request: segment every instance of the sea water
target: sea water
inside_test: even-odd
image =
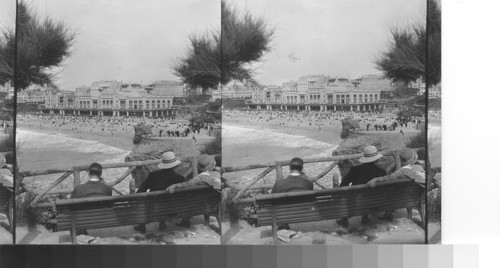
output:
[[[223,125],[222,130],[222,161],[224,167],[235,166],[242,166],[260,163],[272,163],[276,161],[287,161],[294,157],[299,157],[304,159],[309,158],[330,156],[337,146],[303,136],[280,133],[269,130],[254,129],[236,126]],[[239,172],[226,175],[226,179],[236,180],[235,183],[244,183],[249,180],[262,169],[251,172]],[[315,175],[332,163],[317,163],[315,164],[305,164],[304,171],[309,175]],[[283,170],[285,175],[288,173],[287,166]],[[339,172],[337,168],[331,172]]]
[[[110,146],[96,141],[92,141],[73,138],[63,134],[48,134],[25,130],[18,129],[16,135],[16,140],[18,148],[18,153],[17,158],[20,171],[32,171],[52,169],[66,169],[81,165],[88,165],[94,162],[101,163],[118,163],[123,162],[129,151],[124,150]],[[42,187],[57,177],[61,176],[61,174],[56,174],[51,176],[40,176],[27,178],[32,186],[37,187]],[[123,167],[118,169],[108,169],[103,172],[103,177],[108,181],[112,181],[120,176],[124,171]],[[80,176],[85,177],[85,171]]]

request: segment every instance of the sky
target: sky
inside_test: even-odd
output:
[[[11,29],[14,27],[15,21],[15,0],[0,0],[0,29]]]
[[[275,33],[272,45],[272,51],[265,56],[263,61],[255,65],[255,78],[259,83],[267,85],[280,85],[284,82],[297,79],[301,76],[319,74],[355,78],[365,74],[375,74],[380,73],[375,67],[373,60],[379,51],[383,50],[389,42],[391,27],[398,26],[402,27],[413,21],[425,18],[425,0],[295,0],[233,0],[232,2],[239,11],[247,10],[254,15],[264,17],[270,25],[275,27]]]
[[[171,68],[176,58],[184,55],[188,48],[190,34],[202,34],[213,29],[220,27],[220,0],[184,0],[180,1],[146,0],[137,1],[129,0],[75,0],[71,1],[51,0],[29,1],[31,7],[35,9],[40,16],[48,16],[56,20],[66,22],[68,26],[76,32],[76,38],[72,50],[72,55],[64,61],[63,67],[56,70],[57,76],[56,83],[61,90],[73,90],[82,85],[90,86],[92,82],[103,80],[116,80],[126,82],[134,82],[147,84],[157,80],[179,80],[173,73]]]

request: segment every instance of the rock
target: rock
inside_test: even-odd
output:
[[[395,231],[399,230],[399,227],[397,226],[392,225],[392,226],[387,227],[387,230],[390,231]]]
[[[354,120],[350,118],[347,118],[341,121],[342,127],[341,134],[341,138],[347,138],[349,135],[349,131],[352,130],[358,129],[360,128],[358,120]]]
[[[196,237],[198,235],[196,233],[192,232],[187,232],[185,235],[185,237],[192,238]]]
[[[188,157],[197,157],[200,153],[200,148],[191,141],[187,140],[184,142],[179,142],[179,140],[163,140],[162,142],[142,143],[134,147],[130,154],[125,158],[125,162],[152,160],[161,159],[161,155],[165,152],[172,151],[175,153],[177,158]],[[147,177],[149,173],[158,169],[156,165],[150,166],[142,166],[135,169],[132,173],[132,177],[135,181],[137,189]],[[175,168],[175,172],[182,175],[190,168],[189,163],[183,163],[183,164]]]
[[[95,240],[95,237],[86,235],[78,235],[76,238],[77,244],[88,244],[92,241]]]

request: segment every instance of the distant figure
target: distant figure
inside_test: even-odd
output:
[[[383,156],[380,154],[375,146],[366,146],[363,151],[363,156],[359,159],[360,165],[351,167],[347,175],[343,178],[339,187],[343,187],[351,185],[359,185],[368,183],[371,179],[382,176],[386,175],[387,173],[385,170],[377,166],[378,160]],[[337,221],[338,224],[344,227],[348,227],[349,223],[347,218],[343,218]],[[367,223],[369,219],[367,215],[362,215],[362,222],[363,224]]]
[[[162,156],[162,162],[158,164],[159,170],[151,172],[143,183],[142,183],[137,192],[140,193],[150,191],[159,191],[167,189],[170,186],[174,184],[184,182],[185,178],[179,174],[175,173],[174,168],[181,164],[181,161],[178,160],[173,152],[165,152]],[[146,224],[139,224],[133,228],[141,233],[146,233]],[[165,221],[159,221],[159,230],[165,230],[166,226]]]
[[[367,124],[366,131],[369,131],[369,126],[370,128],[371,124]]]
[[[92,163],[89,167],[89,180],[85,184],[81,184],[76,186],[71,194],[71,199],[78,198],[102,197],[105,196],[112,196],[112,188],[104,183],[101,177],[102,173],[102,166],[97,163]],[[77,230],[76,235],[80,235],[82,234],[86,235],[88,234],[86,230],[82,229],[83,230]]]
[[[159,137],[161,137],[163,130],[161,128],[159,131]]]
[[[290,162],[290,175],[282,180],[277,180],[272,188],[271,193],[280,193],[302,191],[313,190],[313,182],[307,179],[303,171],[303,159],[295,157]],[[278,226],[278,230],[283,229],[290,230],[289,224],[281,224]]]

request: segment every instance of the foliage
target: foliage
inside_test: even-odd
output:
[[[260,61],[263,55],[271,50],[271,42],[274,32],[274,28],[270,27],[263,17],[258,17],[252,16],[248,11],[241,14],[233,7],[225,1],[222,1],[221,21],[222,33],[222,68],[221,79],[222,86],[232,80],[245,81],[254,81],[251,68],[247,65]]]
[[[33,84],[42,86],[45,85],[55,86],[54,81],[54,68],[60,67],[64,59],[71,55],[70,49],[76,35],[62,22],[58,22],[48,17],[44,18],[39,18],[34,10],[29,8],[26,2],[22,1],[18,3],[17,12],[17,67],[15,81],[16,89],[22,90]],[[16,36],[13,29],[8,29],[3,31],[5,42],[0,47],[0,84],[4,84],[12,80],[13,75],[14,57],[16,42]]]
[[[202,88],[204,93],[210,88],[216,89],[218,85],[226,85],[230,80],[249,81],[253,81],[251,64],[259,61],[266,52],[271,50],[270,44],[274,30],[269,27],[265,20],[261,17],[255,17],[247,12],[241,15],[235,8],[226,3],[226,1],[221,1],[221,29],[212,31],[200,36],[193,35],[189,36],[191,44],[185,56],[177,59],[173,67],[174,73],[181,78],[183,82],[193,89]]]
[[[421,110],[417,109],[407,109],[405,110],[401,110],[397,112],[397,113],[398,118],[406,118],[419,117],[423,116],[423,114]]]
[[[241,99],[223,99],[222,102],[224,109],[231,109],[244,108],[246,107],[245,100]]]
[[[379,53],[375,60],[378,69],[382,71],[386,77],[391,79],[395,82],[402,82],[407,84],[420,78],[423,78],[429,86],[439,83],[441,79],[441,12],[439,0],[430,0],[428,6],[428,24],[426,30],[426,23],[421,21],[412,24],[405,28],[395,28],[391,29],[392,39],[387,49]],[[426,69],[426,55],[429,63]]]
[[[195,125],[208,124],[206,123],[211,124],[216,123],[216,118],[209,114],[202,114],[200,115],[194,116],[189,119],[190,124]]]

